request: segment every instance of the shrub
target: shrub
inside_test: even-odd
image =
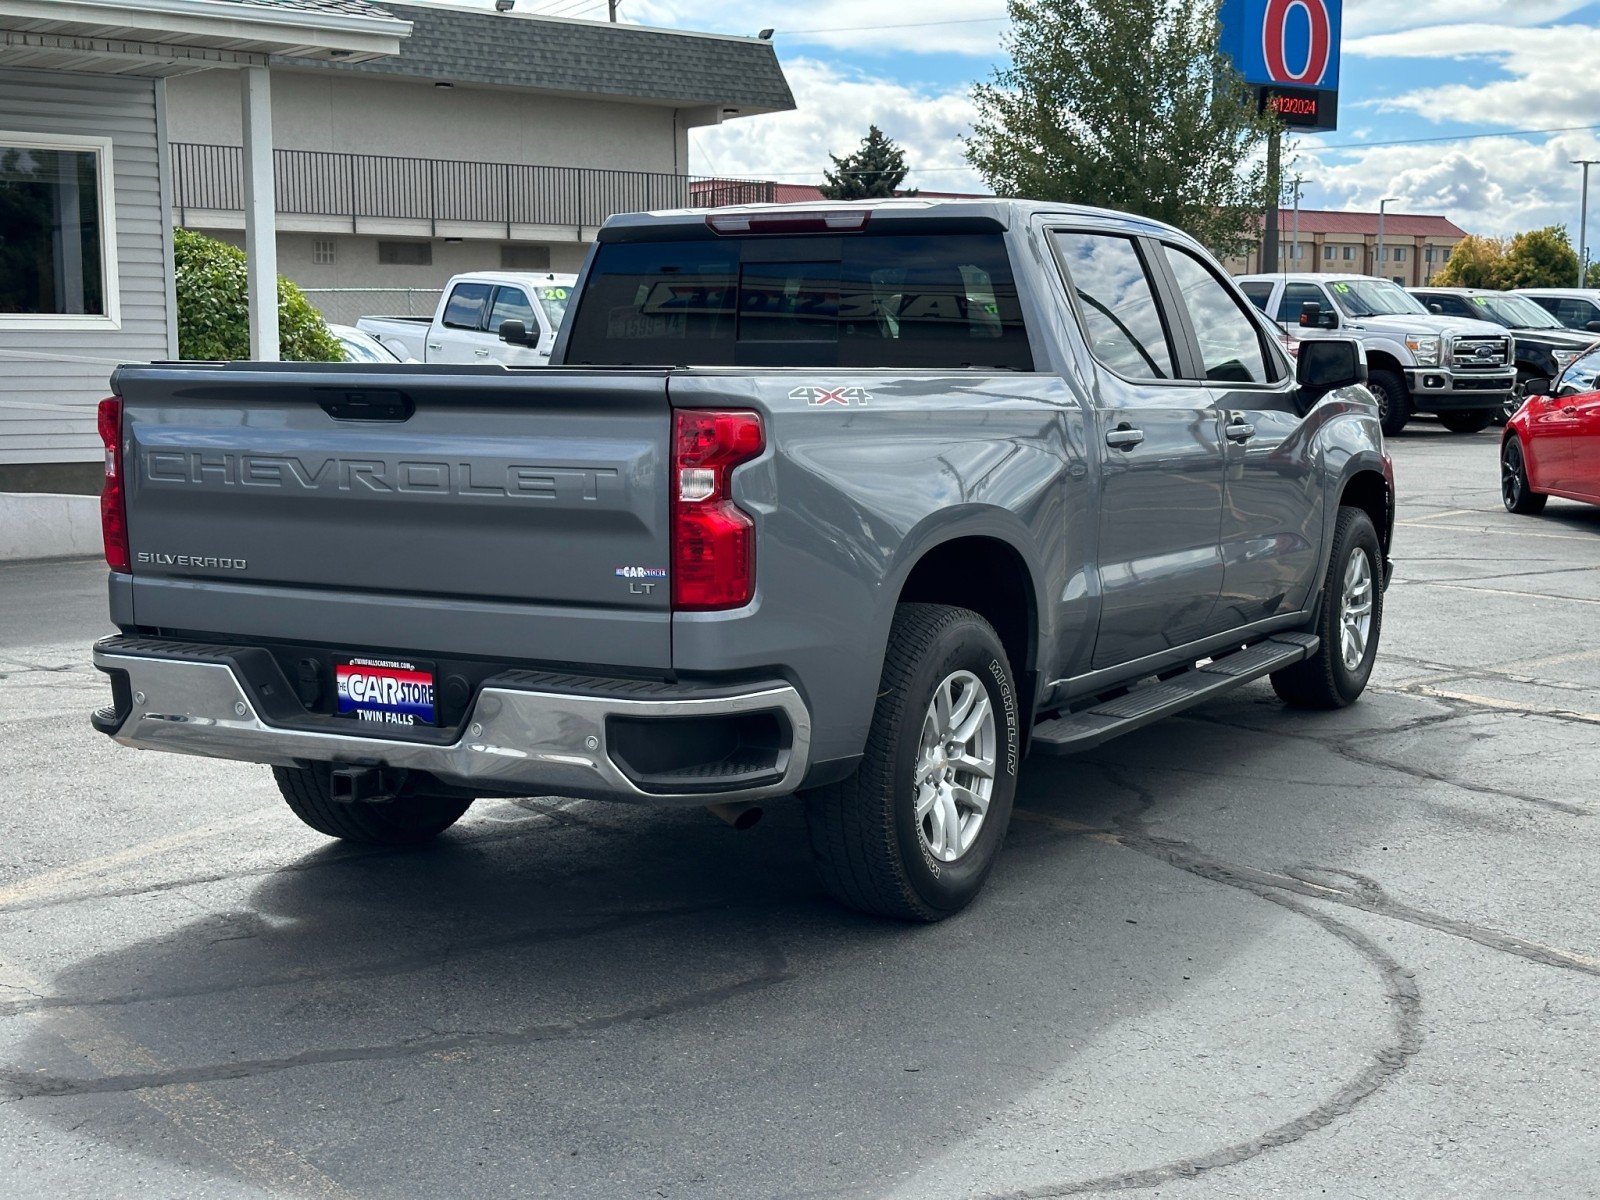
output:
[[[180,228],[174,231],[174,244],[180,359],[249,359],[250,352],[247,294],[247,257],[243,250],[197,232]],[[342,350],[321,317],[296,285],[279,275],[278,296],[281,359],[288,361],[342,361]]]

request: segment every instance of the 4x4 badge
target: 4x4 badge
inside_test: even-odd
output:
[[[853,405],[866,406],[871,399],[870,393],[863,387],[853,385],[836,388],[826,388],[819,385],[805,385],[793,389],[789,394],[790,400],[805,400],[809,406],[818,407],[835,404],[845,407]]]

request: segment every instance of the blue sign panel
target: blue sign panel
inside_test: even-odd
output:
[[[1259,90],[1263,104],[1281,112],[1289,124],[1331,130],[1336,120],[1343,0],[1223,0],[1220,13],[1222,25],[1221,49],[1233,62],[1246,83]]]

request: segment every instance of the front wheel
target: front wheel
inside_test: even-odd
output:
[[[1529,486],[1525,458],[1519,439],[1514,432],[1506,436],[1501,455],[1501,486],[1503,503],[1508,512],[1520,515],[1536,515],[1544,510],[1548,497],[1544,494],[1533,492]]]
[[[1403,379],[1395,372],[1380,369],[1370,371],[1367,386],[1378,402],[1380,426],[1385,436],[1395,436],[1404,429],[1411,415],[1410,398]]]
[[[333,799],[329,764],[316,764],[309,768],[273,768],[274,779],[289,808],[308,826],[328,836],[354,842],[394,846],[416,846],[431,840],[459,820],[473,801],[449,799],[421,794],[403,795],[387,801],[350,803]]]
[[[1381,634],[1383,611],[1383,559],[1377,533],[1366,511],[1352,507],[1340,507],[1321,606],[1316,624],[1309,630],[1319,635],[1320,647],[1314,656],[1270,676],[1277,695],[1290,706],[1315,709],[1338,709],[1354,703],[1364,691],[1372,671]]]
[[[807,793],[806,811],[812,849],[824,887],[837,901],[864,912],[912,921],[938,921],[962,909],[978,894],[994,862],[1009,823],[1020,757],[1020,704],[1005,651],[989,623],[970,610],[933,604],[902,604],[895,611],[865,755],[851,779]]]
[[[1439,413],[1440,424],[1450,432],[1461,434],[1470,434],[1479,432],[1488,427],[1494,415],[1493,410],[1468,410]]]

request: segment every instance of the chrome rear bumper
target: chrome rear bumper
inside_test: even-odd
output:
[[[130,747],[287,766],[318,762],[422,771],[456,786],[515,795],[569,795],[630,801],[693,804],[762,798],[796,791],[808,768],[811,726],[808,710],[794,686],[781,681],[729,688],[705,688],[615,680],[586,681],[509,671],[484,683],[456,735],[430,728],[413,738],[346,732],[344,718],[308,716],[292,723],[262,715],[272,703],[247,681],[227,647],[111,637],[95,646],[94,664],[113,675],[117,705],[94,714],[95,727]],[[755,772],[706,771],[702,788],[694,771],[679,774],[668,784],[626,769],[608,744],[609,719],[678,721],[772,713],[786,734],[768,766]],[[560,688],[539,686],[553,679]]]

